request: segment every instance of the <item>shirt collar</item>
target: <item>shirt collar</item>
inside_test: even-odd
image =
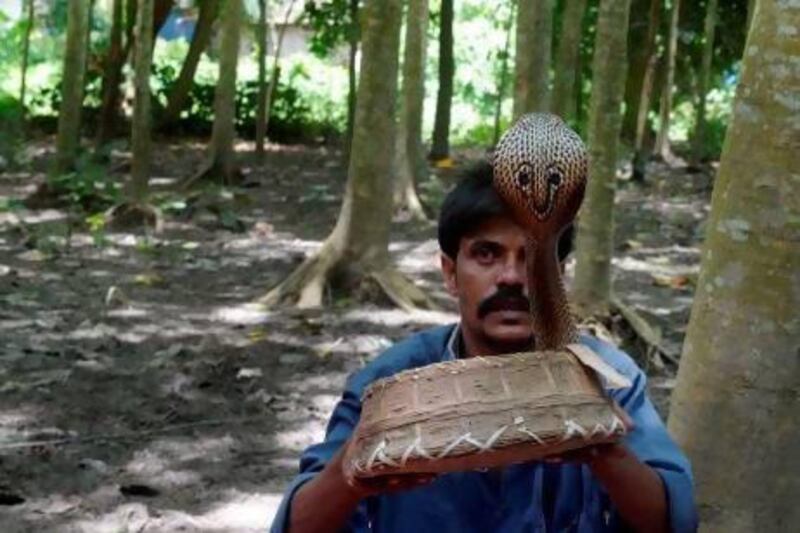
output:
[[[462,344],[461,341],[461,328],[459,322],[453,329],[447,342],[445,354],[445,360],[458,360],[461,356],[461,352],[460,348]]]

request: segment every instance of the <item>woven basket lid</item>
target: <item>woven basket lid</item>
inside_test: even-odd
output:
[[[358,477],[372,477],[393,473],[440,472],[496,466],[535,459],[588,445],[619,440],[627,429],[617,407],[605,394],[593,372],[582,365],[572,353],[565,351],[546,351],[448,361],[408,370],[374,382],[363,393],[361,419],[356,431],[352,467]]]

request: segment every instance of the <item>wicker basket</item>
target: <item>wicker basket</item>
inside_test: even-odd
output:
[[[619,440],[628,430],[617,406],[605,395],[597,377],[569,351],[526,353],[443,362],[405,371],[373,383],[363,394],[361,420],[357,429],[353,467],[358,477],[373,477],[396,473],[459,471],[496,466],[539,459],[545,456],[590,445]]]

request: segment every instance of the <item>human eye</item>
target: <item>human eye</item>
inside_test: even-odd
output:
[[[473,257],[481,264],[491,264],[496,258],[498,254],[496,248],[489,243],[483,242],[479,242],[473,246],[472,253]]]

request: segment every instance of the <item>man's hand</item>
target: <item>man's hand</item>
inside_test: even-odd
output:
[[[624,522],[636,531],[657,532],[665,532],[669,530],[669,522],[665,489],[659,476],[650,466],[642,462],[626,447],[621,442],[587,447],[548,457],[544,461],[557,463],[566,462],[577,462],[586,464],[605,489]]]
[[[393,474],[371,478],[356,478],[352,463],[352,456],[354,452],[354,442],[351,437],[343,447],[343,451],[334,458],[339,461],[344,479],[350,490],[354,491],[360,499],[379,494],[398,492],[415,488],[429,484],[436,478],[436,474],[426,473]]]
[[[290,529],[293,533],[337,531],[343,528],[356,509],[360,501],[370,496],[412,489],[430,483],[435,478],[435,474],[416,474],[390,475],[367,479],[359,479],[354,474],[351,457],[354,452],[353,440],[349,439],[340,449],[320,473],[312,480],[301,487],[295,495],[291,508]],[[318,503],[325,502],[325,506]]]

